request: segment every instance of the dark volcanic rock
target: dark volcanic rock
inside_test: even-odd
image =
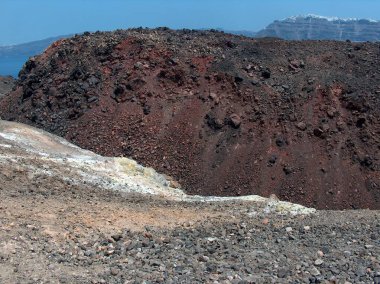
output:
[[[0,117],[31,124],[65,137],[80,146],[108,156],[128,155],[143,164],[174,177],[188,193],[208,195],[235,195],[256,194],[267,196],[274,193],[282,199],[320,208],[380,208],[379,153],[380,114],[379,45],[371,43],[357,43],[328,41],[290,42],[272,39],[252,39],[211,31],[174,31],[166,29],[137,29],[133,30],[88,34],[57,42],[36,58],[21,71],[17,87],[11,94],[0,101]]]
[[[14,78],[9,76],[8,77],[4,77],[0,76],[0,98],[3,96],[7,95],[12,89],[15,85],[16,82]]]

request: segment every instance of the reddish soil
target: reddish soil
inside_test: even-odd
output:
[[[380,71],[380,43],[359,43],[324,41],[285,41],[274,39],[252,39],[215,32],[208,32],[135,29],[110,33],[87,34],[56,42],[41,55],[29,61],[21,72],[17,88],[0,101],[0,117],[39,127],[62,136],[82,147],[104,155],[132,157],[144,165],[150,166],[177,179],[188,193],[207,195],[237,195],[256,194],[267,196],[274,193],[281,199],[319,208],[337,209],[354,208],[380,209]]]

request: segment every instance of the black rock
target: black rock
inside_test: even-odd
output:
[[[277,156],[276,155],[272,155],[269,159],[268,162],[271,164],[275,164],[277,160]]]
[[[266,69],[262,71],[262,77],[266,79],[269,79],[271,76],[271,71],[268,69]]]
[[[282,137],[278,137],[275,142],[278,147],[283,147],[287,144],[285,139]]]
[[[120,234],[116,234],[111,236],[113,240],[117,241],[116,242],[120,240],[121,238],[122,240],[122,235]]]
[[[288,167],[287,165],[283,167],[283,170],[286,175],[288,175],[292,173],[293,171],[293,170],[289,165]]]

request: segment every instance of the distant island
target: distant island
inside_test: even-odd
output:
[[[288,40],[337,40],[341,41],[348,40],[359,42],[372,41],[380,41],[380,22],[378,21],[365,19],[345,19],[324,17],[315,15],[309,15],[305,16],[300,16],[290,17],[283,20],[275,21],[259,32],[254,36],[259,37],[276,37]]]

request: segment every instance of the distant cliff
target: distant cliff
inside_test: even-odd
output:
[[[380,21],[360,19],[348,19],[330,18],[312,15],[302,16],[291,17],[284,20],[275,21],[264,29],[256,34],[257,37],[277,37],[289,40],[340,40],[363,41],[380,41]]]
[[[346,40],[357,41],[380,41],[380,21],[367,20],[330,18],[312,15],[306,16],[297,16],[288,18],[284,20],[276,20],[264,29],[258,32],[243,30],[227,30],[220,28],[215,29],[227,33],[249,37],[276,37],[289,40],[338,40],[342,41]],[[42,53],[50,44],[59,39],[71,36],[59,36],[46,39],[13,46],[0,46],[0,76],[12,75],[13,77],[17,77],[20,70],[29,57]]]

